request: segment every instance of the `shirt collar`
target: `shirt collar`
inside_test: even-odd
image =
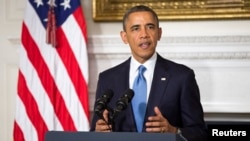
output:
[[[135,73],[140,65],[144,65],[147,69],[146,71],[148,71],[153,72],[155,65],[157,57],[156,51],[151,57],[152,58],[149,58],[146,62],[142,64],[137,61],[132,55],[131,59],[131,63],[130,66],[131,72]]]

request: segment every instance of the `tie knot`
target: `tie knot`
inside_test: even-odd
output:
[[[142,65],[140,65],[138,69],[139,70],[139,74],[143,75],[144,71],[145,73],[146,67]]]

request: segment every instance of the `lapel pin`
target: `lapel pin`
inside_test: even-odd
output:
[[[162,77],[161,80],[164,81],[167,79],[164,77]]]

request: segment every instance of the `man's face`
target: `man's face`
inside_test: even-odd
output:
[[[125,24],[126,30],[127,31],[121,31],[121,37],[124,43],[129,45],[131,49],[132,54],[136,60],[140,62],[141,63],[143,63],[151,57],[155,51],[157,44],[158,40],[160,40],[161,36],[162,33],[161,28],[158,27],[157,22],[157,21],[150,12],[146,12],[142,11],[144,12],[137,12],[130,14]]]

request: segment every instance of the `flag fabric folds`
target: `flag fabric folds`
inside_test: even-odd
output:
[[[28,0],[22,26],[19,68],[17,87],[16,106],[13,136],[14,141],[44,141],[44,136],[46,132],[51,130],[64,131],[89,131],[89,117],[88,86],[88,67],[87,44],[87,30],[81,5],[79,0]]]

